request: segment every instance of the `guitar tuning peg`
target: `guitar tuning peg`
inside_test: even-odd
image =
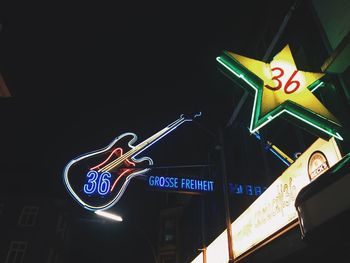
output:
[[[198,112],[198,113],[194,115],[194,118],[199,117],[202,115],[202,112]]]
[[[184,118],[190,120],[192,120],[196,118],[201,116],[202,114],[202,112],[196,112],[198,113],[190,114],[181,114],[181,116],[179,117]]]

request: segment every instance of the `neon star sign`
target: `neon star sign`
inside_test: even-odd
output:
[[[225,73],[232,79],[253,94],[254,98],[250,128],[250,132],[254,133],[277,117],[282,116],[297,122],[310,129],[317,130],[343,141],[343,137],[338,132],[341,126],[337,119],[318,99],[313,93],[318,88],[324,84],[321,79],[324,75],[323,73],[307,72],[298,70],[296,66],[289,46],[287,45],[276,55],[270,63],[267,63],[226,51],[216,59],[223,67]]]

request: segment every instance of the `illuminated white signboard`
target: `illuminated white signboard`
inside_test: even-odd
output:
[[[207,263],[225,263],[229,262],[228,245],[227,231],[226,230],[220,234],[206,249],[206,255],[205,255]],[[202,263],[204,262],[203,257],[203,252],[201,252],[196,258],[191,261],[191,263]]]
[[[219,235],[211,244],[211,245],[207,247],[206,252],[206,259],[207,263],[211,262],[220,263],[225,263],[229,262],[228,246],[228,242],[227,231],[225,231]]]
[[[192,263],[202,263],[203,261],[203,252],[201,252],[195,259],[190,262]]]
[[[341,155],[334,138],[332,138],[328,141],[319,138],[279,177],[270,185],[261,196],[254,201],[252,205],[239,216],[232,224],[233,249],[235,258],[241,255],[264,240],[270,237],[297,218],[297,212],[294,205],[295,199],[299,191],[313,179],[322,174],[341,159]]]
[[[295,199],[300,190],[335,164],[342,158],[334,137],[327,141],[319,138],[278,178],[247,208],[232,224],[233,251],[235,259],[273,236],[290,223],[297,219],[297,212],[294,205]],[[227,230],[224,230],[207,248],[207,263],[228,262]],[[201,262],[203,256],[201,252],[191,263]]]

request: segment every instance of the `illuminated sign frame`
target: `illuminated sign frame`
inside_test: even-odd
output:
[[[253,133],[266,125],[271,121],[277,117],[282,116],[286,117],[292,121],[297,121],[304,124],[311,129],[315,129],[329,136],[333,136],[341,141],[343,138],[339,133],[341,126],[339,122],[323,105],[312,92],[325,84],[320,79],[325,75],[321,73],[304,72],[297,69],[288,45],[281,52],[277,54],[269,64],[230,52],[224,51],[222,55],[215,58],[223,68],[226,75],[234,81],[238,81],[240,85],[254,95],[254,99],[251,120],[249,130]]]

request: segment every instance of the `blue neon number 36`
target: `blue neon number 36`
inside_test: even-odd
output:
[[[110,190],[110,182],[111,174],[108,172],[104,172],[100,174],[97,172],[92,170],[87,173],[86,177],[88,178],[87,183],[85,183],[83,189],[86,194],[91,194],[96,193],[96,192],[101,195],[106,195]]]

